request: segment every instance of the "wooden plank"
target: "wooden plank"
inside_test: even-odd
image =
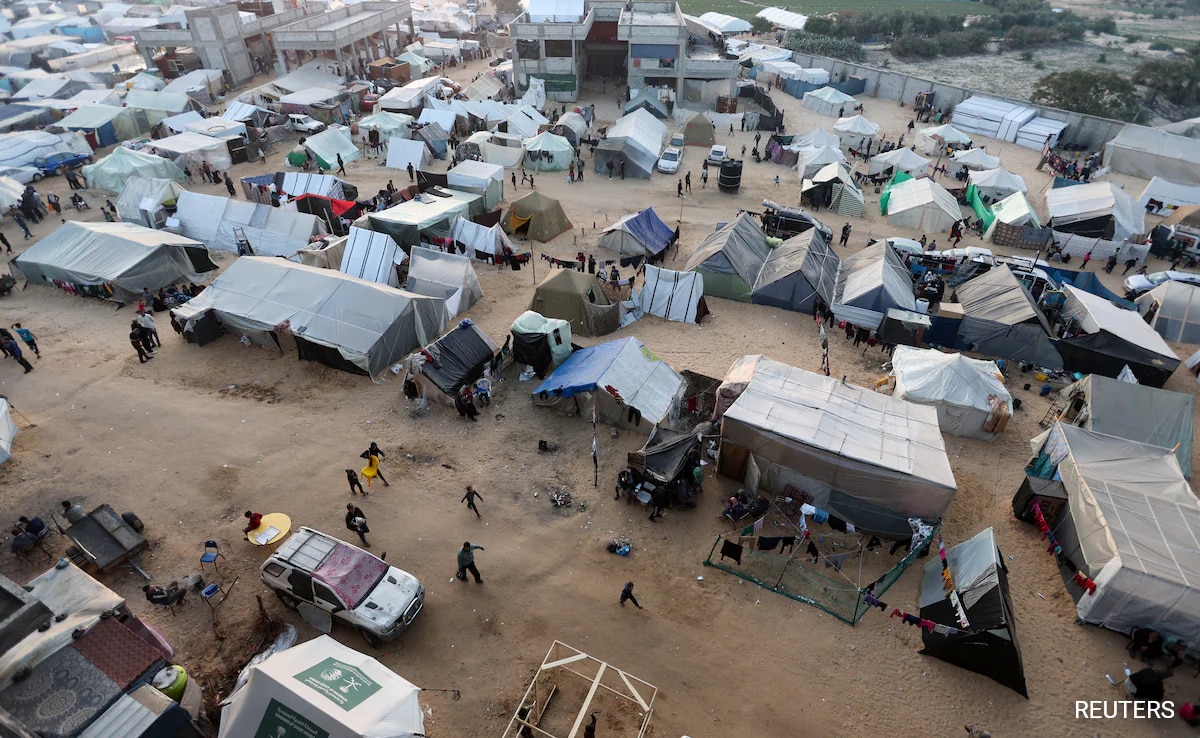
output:
[[[589,658],[586,654],[578,653],[575,655],[571,656],[552,662],[543,664],[539,669],[543,671],[550,669],[555,668],[571,663]]]
[[[587,695],[584,700],[573,726],[567,737],[568,738],[576,738],[583,723],[585,716],[588,714],[590,706],[599,687],[602,678],[608,665],[603,662],[599,662],[599,668]]]

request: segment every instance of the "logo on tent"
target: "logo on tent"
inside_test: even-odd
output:
[[[275,699],[271,699],[257,730],[253,738],[286,738],[292,736],[300,736],[304,738],[329,738],[329,733],[306,718]]]
[[[346,711],[350,711],[383,688],[359,669],[333,658],[326,658],[308,669],[295,675],[296,679],[306,685]]]

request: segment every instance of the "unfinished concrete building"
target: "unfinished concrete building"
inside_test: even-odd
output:
[[[356,69],[382,56],[391,56],[402,51],[407,39],[413,35],[411,7],[408,2],[375,2],[367,1],[308,16],[275,29],[270,34],[279,64],[279,73],[286,73],[295,63],[301,64],[313,57],[334,58],[344,74],[347,69]]]

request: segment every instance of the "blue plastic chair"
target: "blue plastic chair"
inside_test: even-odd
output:
[[[213,540],[207,540],[204,545],[204,551],[200,560],[203,572],[205,564],[212,564],[215,570],[220,571],[217,562],[217,558],[223,558],[223,555],[219,552],[219,548],[217,542]]]

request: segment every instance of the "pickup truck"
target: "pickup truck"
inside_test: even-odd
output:
[[[324,633],[329,633],[335,620],[358,630],[366,642],[374,648],[396,638],[410,626],[423,607],[425,590],[416,577],[357,547],[314,529],[300,527],[260,566],[260,578],[286,606],[297,610],[305,621]]]
[[[41,171],[43,175],[60,175],[68,169],[72,169],[83,165],[92,163],[93,159],[91,155],[68,152],[59,152],[43,157],[33,160],[32,165]]]
[[[317,133],[323,131],[327,127],[325,123],[315,120],[311,116],[303,114],[289,114],[285,127],[290,130],[303,133]]]

